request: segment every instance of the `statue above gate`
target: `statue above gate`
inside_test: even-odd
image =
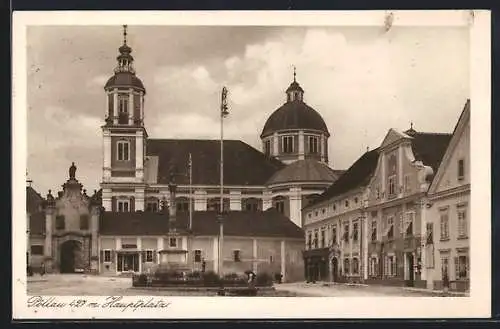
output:
[[[69,169],[69,178],[74,180],[75,178],[76,171],[77,167],[76,167],[74,162],[72,162],[72,164],[70,168]]]

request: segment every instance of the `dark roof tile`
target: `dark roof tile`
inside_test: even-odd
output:
[[[224,215],[224,236],[232,236],[273,237],[296,238],[303,238],[303,232],[301,228],[296,225],[286,217],[272,208],[265,211],[252,212],[240,211],[233,211],[229,212]],[[175,222],[169,223],[168,214],[162,213],[140,212],[121,213],[115,212],[103,212],[100,221],[100,234],[105,235],[163,235],[169,232],[170,225],[179,232],[187,232],[189,218],[187,213],[181,213],[177,214]],[[197,211],[193,213],[193,231],[194,235],[215,236],[219,234],[218,213],[213,211]]]
[[[26,186],[26,209],[28,213],[34,213],[38,211],[43,202],[43,198],[35,189],[30,186]]]
[[[175,179],[178,184],[189,184],[188,167],[189,152],[191,153],[193,165],[192,172],[194,185],[218,185],[220,174],[220,141],[214,140],[155,139],[148,139],[147,146],[147,156],[159,156],[158,173],[158,183],[169,184],[171,172],[176,173]],[[250,185],[263,185],[277,171],[284,167],[283,163],[273,158],[269,158],[259,151],[244,142],[236,140],[224,140],[224,184],[245,186]]]

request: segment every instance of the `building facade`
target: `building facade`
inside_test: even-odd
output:
[[[193,139],[156,139],[149,136],[144,121],[147,111],[145,107],[146,87],[135,71],[132,49],[127,43],[125,29],[123,43],[120,47],[114,72],[104,86],[105,119],[102,126],[103,150],[103,167],[101,189],[89,197],[75,177],[76,168],[70,169],[70,177],[56,197],[50,192],[41,202],[41,210],[28,214],[31,227],[29,243],[37,243],[36,251],[44,250],[39,261],[49,270],[61,272],[86,271],[108,274],[139,272],[163,260],[188,266],[192,269],[201,267],[222,272],[253,269],[280,272],[286,280],[297,280],[304,277],[301,251],[304,246],[301,209],[331,185],[344,171],[330,169],[328,150],[329,131],[320,114],[304,102],[304,91],[297,81],[295,71],[293,81],[286,91],[285,103],[269,116],[261,134],[262,152],[239,140],[223,140],[224,185],[221,193],[220,178],[220,141]],[[223,236],[219,233],[220,225],[217,220],[221,214],[224,220]],[[28,263],[33,264],[35,258],[31,257]]]
[[[427,279],[427,287],[441,290],[443,286],[443,279],[446,275],[450,283],[450,289],[464,291],[469,290],[470,274],[469,256],[470,244],[469,237],[471,216],[470,203],[470,101],[468,101],[461,115],[440,166],[430,187],[428,195],[426,250],[428,257],[426,265],[428,274]]]
[[[411,128],[403,133],[391,128],[379,148],[364,154],[349,169],[312,203],[303,209],[304,229],[306,236],[304,258],[307,279],[337,281],[344,280],[391,285],[401,285],[441,289],[443,273],[447,273],[452,283],[452,289],[467,290],[469,273],[468,266],[468,231],[470,215],[468,205],[470,191],[469,166],[469,125],[468,121],[470,102],[468,102],[453,134],[419,132]],[[435,235],[439,224],[440,236]]]

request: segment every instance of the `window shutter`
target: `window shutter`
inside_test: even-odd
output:
[[[111,199],[112,207],[112,212],[116,212],[117,210],[117,200],[115,196],[114,195]]]
[[[455,278],[456,280],[460,278],[460,270],[459,261],[459,257],[454,257],[455,273]]]
[[[100,250],[100,263],[103,263],[104,259],[104,251],[102,250]]]

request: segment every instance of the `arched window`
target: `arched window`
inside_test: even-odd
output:
[[[282,196],[278,196],[274,198],[273,199],[273,207],[279,212],[283,214],[285,213],[285,204],[286,198]]]
[[[185,197],[180,197],[176,198],[176,208],[177,212],[188,212],[189,210],[189,198]]]
[[[359,274],[359,262],[358,258],[353,258],[352,263],[352,274]]]
[[[117,160],[120,161],[130,161],[130,142],[126,140],[119,140],[117,143]]]
[[[211,198],[207,200],[207,210],[210,211],[220,211],[220,198]],[[223,211],[229,211],[230,209],[230,202],[229,198],[224,198],[223,201]]]
[[[158,212],[159,210],[159,202],[158,198],[154,197],[151,197],[146,200],[146,211],[151,212]]]
[[[242,199],[242,210],[247,211],[258,211],[262,209],[262,200],[257,198],[244,198],[246,199]]]
[[[344,274],[346,274],[346,275],[350,273],[350,263],[349,258],[345,258],[344,261]]]

